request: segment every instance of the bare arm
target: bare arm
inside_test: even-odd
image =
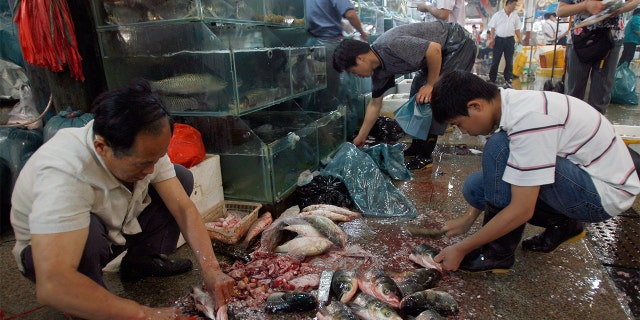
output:
[[[227,275],[222,272],[214,253],[211,242],[201,217],[195,205],[186,193],[179,181],[177,177],[169,179],[158,183],[152,184],[176,220],[183,235],[193,251],[201,268],[206,288],[210,292],[216,303],[216,308],[226,304],[231,296],[233,288],[233,280]]]
[[[440,44],[435,42],[431,42],[425,53],[425,57],[427,65],[428,71],[426,84],[420,88],[419,92],[416,95],[416,101],[419,103],[424,103],[429,102],[431,97],[431,93],[436,82],[440,74],[442,62],[442,48]]]
[[[563,2],[559,2],[557,12],[558,17],[565,17],[572,16],[579,13],[586,12],[584,13],[596,14],[604,10],[604,4],[602,4],[602,1],[596,0],[590,0],[578,3],[570,4]]]
[[[154,309],[139,304],[131,300],[124,299],[113,294],[77,270],[88,236],[89,228],[79,230],[53,234],[33,234],[31,242],[37,279],[36,286],[36,295],[39,302],[81,318],[96,319],[174,319],[180,312],[174,308]]]
[[[368,34],[363,30],[361,22],[355,10],[354,9],[350,9],[344,14],[344,18],[348,20],[353,27],[360,33],[361,37],[364,41],[368,41]]]
[[[429,13],[438,19],[445,21],[447,21],[451,12],[452,11],[447,9],[441,8],[436,8],[436,7],[432,5],[428,5],[425,3],[419,3],[417,6],[417,10],[423,12]]]
[[[512,197],[510,204],[500,212],[477,232],[462,241],[443,249],[434,259],[437,262],[441,263],[444,269],[454,271],[458,269],[460,263],[466,254],[479,247],[503,236],[525,223],[532,217],[539,192],[540,186],[526,187],[511,185]]]
[[[370,131],[375,124],[380,113],[383,103],[383,97],[381,96],[376,98],[372,98],[367,106],[364,119],[358,134],[353,140],[353,144],[359,147],[365,143]]]

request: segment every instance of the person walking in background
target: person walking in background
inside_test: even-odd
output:
[[[619,60],[618,65],[620,65],[625,62],[630,64],[633,59],[635,55],[637,45],[640,44],[640,8],[636,8],[633,12],[632,16],[627,23],[624,30],[623,49],[622,53]]]
[[[489,74],[489,81],[495,84],[501,59],[504,54],[505,66],[503,76],[506,82],[505,87],[512,88],[513,70],[513,63],[515,48],[515,40],[514,36],[517,36],[519,43],[522,43],[521,31],[522,25],[520,18],[515,11],[517,0],[506,0],[504,8],[495,13],[488,24],[493,36],[493,59],[491,68]]]
[[[395,85],[395,75],[416,72],[409,95],[416,96],[416,103],[429,103],[432,88],[442,70],[462,69],[470,71],[474,64],[477,49],[469,33],[460,24],[437,21],[408,24],[395,27],[384,33],[371,45],[355,40],[345,40],[336,48],[333,58],[333,66],[339,72],[348,72],[360,77],[372,77],[372,98],[367,106],[365,117],[357,136],[353,139],[353,144],[359,147],[364,145],[369,134],[378,119],[383,103],[383,93]],[[426,141],[414,138],[410,146],[405,152],[405,156],[415,156],[406,165],[409,170],[416,170],[426,168],[433,162],[431,155],[435,148],[438,136],[444,134],[447,124],[432,121]]]
[[[630,11],[636,8],[640,0],[632,0],[626,2],[623,7],[617,10],[618,14],[588,26],[574,29],[571,33],[571,38],[567,46],[566,57],[565,93],[574,97],[584,100],[589,80],[590,84],[587,103],[604,115],[610,102],[612,89],[623,36],[622,25],[622,13]],[[606,7],[602,1],[577,0],[560,0],[557,11],[558,16],[562,17],[573,16],[573,26],[578,25],[588,18],[603,11]],[[605,35],[611,36],[612,44],[609,50],[596,50],[603,56],[595,59],[591,53],[589,58],[579,56],[574,45],[577,35],[596,29],[606,30]],[[593,46],[591,45],[586,47],[585,51],[589,51]]]
[[[368,39],[368,35],[364,30],[358,15],[351,1],[347,0],[305,0],[307,40],[304,46],[324,46],[327,59],[329,60],[333,55],[334,50],[343,38],[343,31],[342,18],[346,19],[360,34],[360,39],[366,42]],[[329,61],[327,61],[326,69],[327,79],[327,87],[321,95],[322,102],[321,105],[331,105],[330,101],[335,97],[342,101],[346,92],[341,84],[340,74],[333,69]]]
[[[435,3],[427,2],[420,2],[416,4],[417,10],[425,13],[424,22],[430,22],[440,20],[447,22],[454,22],[464,26],[466,23],[465,18],[466,20],[465,1],[463,0],[435,0]]]
[[[544,37],[546,45],[553,45],[556,41],[556,37],[558,36],[557,31],[557,23],[556,14],[551,12],[550,14],[549,12],[544,14],[544,18],[545,20],[542,27]]]
[[[454,244],[446,247],[433,258],[446,270],[462,270],[472,272],[507,272],[515,262],[514,253],[520,241],[526,223],[546,228],[543,232],[522,241],[522,249],[535,252],[551,252],[563,243],[579,240],[586,235],[582,222],[601,222],[620,214],[632,206],[640,190],[640,181],[629,149],[608,120],[581,100],[555,92],[501,89],[468,72],[454,71],[442,75],[433,89],[431,102],[434,120],[455,125],[464,133],[472,135],[491,135],[483,149],[481,170],[466,177],[461,193],[470,206],[463,217],[446,222],[442,230],[449,237],[467,233],[480,213],[484,211],[483,226],[477,232]]]
[[[494,43],[492,35],[490,30],[486,30],[486,36],[483,40],[478,54],[478,59],[484,60],[490,57],[491,51],[492,53]]]

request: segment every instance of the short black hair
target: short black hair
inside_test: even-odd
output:
[[[499,90],[497,86],[487,82],[472,73],[458,70],[443,73],[434,86],[431,98],[431,106],[433,119],[441,123],[445,123],[458,116],[469,116],[467,105],[469,101],[480,98],[490,101],[499,96]]]
[[[173,120],[164,102],[157,94],[153,93],[149,82],[144,79],[137,79],[122,87],[100,94],[93,103],[94,122],[93,126],[94,134],[103,137],[108,145],[112,148],[115,156],[129,155],[135,139],[139,133],[159,134],[165,127],[165,118],[169,123],[171,132],[173,132]]]
[[[333,54],[333,66],[336,71],[342,72],[356,65],[356,59],[358,55],[365,54],[370,50],[370,45],[367,43],[362,41],[350,39],[345,39],[337,46]]]
[[[519,0],[506,0],[505,5],[507,5],[513,2],[517,2]]]
[[[632,15],[635,15],[640,14],[640,8],[636,8],[632,13]]]
[[[552,16],[556,17],[556,14],[553,12],[548,12],[544,14],[544,18],[545,20],[550,18]]]

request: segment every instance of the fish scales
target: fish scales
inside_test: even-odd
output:
[[[402,299],[400,309],[405,313],[414,316],[416,316],[422,312],[429,309],[433,310],[444,316],[449,316],[458,313],[458,305],[454,298],[449,293],[442,291],[430,289],[425,290],[414,293]]]
[[[347,303],[354,296],[358,289],[358,280],[356,275],[354,271],[348,271],[343,269],[335,270],[332,280],[331,284],[331,288],[333,292],[339,300],[343,303]]]
[[[400,305],[401,292],[393,280],[383,271],[379,269],[370,269],[364,273],[361,277],[358,277],[358,287],[361,291],[385,302],[394,308],[398,308]]]
[[[313,215],[303,216],[302,219],[308,222],[315,228],[322,233],[332,242],[341,248],[345,246],[347,237],[346,233],[338,226],[332,221],[326,217]]]
[[[360,318],[367,320],[402,320],[402,318],[391,306],[375,297],[365,293],[359,293],[349,305]]]
[[[214,93],[222,90],[227,87],[227,82],[216,76],[206,73],[201,74],[189,73],[151,82],[152,88],[160,93],[185,95]]]

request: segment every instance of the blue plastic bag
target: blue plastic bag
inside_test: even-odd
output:
[[[630,68],[628,63],[625,62],[618,66],[615,73],[614,82],[611,95],[611,102],[613,103],[631,105],[638,105],[638,96],[636,92],[636,75]]]
[[[429,103],[423,104],[416,103],[415,95],[394,112],[394,117],[402,129],[411,136],[421,140],[426,140],[430,127],[432,119],[432,112]]]

